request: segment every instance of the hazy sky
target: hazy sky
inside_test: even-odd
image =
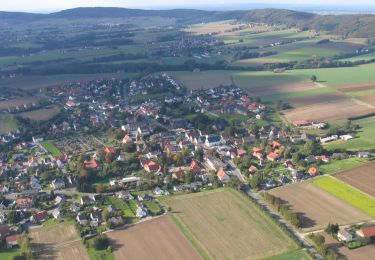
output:
[[[16,11],[35,10],[54,10],[71,8],[76,7],[110,6],[127,7],[150,7],[154,8],[157,6],[163,7],[164,6],[191,6],[195,5],[199,8],[199,5],[215,5],[235,3],[240,4],[262,3],[281,4],[285,3],[290,4],[311,4],[344,5],[371,5],[375,6],[375,0],[172,0],[174,1],[168,0],[0,0],[0,10]]]

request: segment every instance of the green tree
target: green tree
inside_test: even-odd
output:
[[[316,75],[312,75],[310,79],[311,79],[311,81],[315,83],[317,80],[317,76]]]

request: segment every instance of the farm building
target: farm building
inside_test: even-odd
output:
[[[343,229],[339,231],[337,235],[339,240],[345,242],[350,242],[354,239],[353,238],[352,234],[347,231],[348,230]]]
[[[358,236],[359,236],[363,238],[371,238],[375,237],[375,226],[370,226],[372,227],[369,227],[359,230],[356,232]]]

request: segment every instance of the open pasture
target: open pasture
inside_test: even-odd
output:
[[[375,197],[375,188],[374,184],[375,180],[375,164],[374,162],[359,167],[333,175],[336,178],[347,184],[364,192],[370,195]]]
[[[52,118],[57,115],[60,111],[60,110],[58,107],[54,106],[53,107],[34,110],[17,114],[18,116],[36,121],[46,121]]]
[[[368,195],[348,185],[343,182],[336,179],[332,177],[323,177],[314,180],[313,183],[318,187],[324,190],[334,196],[354,207],[360,210],[375,219],[375,198]]]
[[[303,221],[303,230],[307,232],[324,228],[330,223],[337,223],[341,225],[371,220],[371,218],[359,210],[332,195],[309,182],[303,182],[291,185],[284,187],[274,189],[269,193],[284,201],[288,205],[292,208],[290,209],[301,216]]]
[[[89,258],[86,250],[73,225],[63,223],[59,224],[32,230],[30,234],[32,240],[31,242],[37,253],[37,259],[53,259],[66,260],[77,259],[88,260]]]
[[[217,190],[195,194],[184,195],[168,198],[166,202],[172,209],[172,214],[176,221],[191,238],[197,244],[206,252],[210,259],[261,259],[289,252],[294,251],[299,247],[261,210],[242,194],[234,190],[228,189]]]
[[[114,250],[113,253],[116,259],[161,259],[184,259],[188,260],[193,259],[203,259],[194,248],[193,246],[168,216],[164,216],[159,218],[136,225],[125,229],[107,233],[108,237],[111,241],[112,246]]]
[[[299,97],[286,100],[294,108],[284,111],[285,117],[290,121],[299,120],[301,119],[315,121],[332,121],[346,119],[352,117],[364,115],[375,112],[375,108],[357,100],[346,96],[338,92],[331,92],[333,93],[328,93],[311,96]]]

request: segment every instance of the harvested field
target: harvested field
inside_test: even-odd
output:
[[[267,63],[279,63],[288,62],[288,60],[283,59],[279,58],[269,57],[262,57],[260,58],[256,58],[239,60],[234,63],[234,65],[246,66],[254,64],[257,65]]]
[[[189,89],[195,90],[198,89],[205,89],[210,88],[217,87],[221,85],[229,85],[233,84],[231,76],[227,71],[206,71],[202,72],[175,72],[169,73],[173,76],[181,83]]]
[[[7,101],[0,101],[0,110],[5,110],[9,108],[21,107],[24,105],[32,105],[32,103],[38,104],[41,99],[39,97],[35,97],[29,96],[30,97],[25,97],[12,99]]]
[[[341,225],[354,223],[371,220],[371,218],[357,209],[332,195],[309,182],[304,182],[298,184],[290,185],[286,187],[278,188],[271,191],[270,194],[280,198],[288,205],[290,205],[292,210],[302,216],[303,220],[303,230],[307,232],[309,231],[323,229],[330,223],[337,223]]]
[[[333,249],[340,254],[345,256],[349,259],[353,259],[354,260],[358,259],[363,260],[372,260],[374,259],[375,251],[375,245],[371,244],[367,246],[351,250],[350,250],[344,246],[336,240],[331,237],[333,236],[328,235],[325,233],[320,233],[325,237],[326,241],[326,245],[327,244],[329,248]]]
[[[360,167],[343,172],[333,175],[336,178],[362,191],[370,195],[375,197],[375,185],[374,187],[375,179],[375,163],[373,162],[374,163],[367,164]]]
[[[285,117],[290,121],[298,120],[302,119],[314,121],[331,121],[350,118],[351,117],[363,115],[375,112],[375,108],[357,100],[336,92],[332,93],[320,94],[319,95],[304,97],[300,97],[286,100],[295,108],[284,111]]]
[[[127,229],[107,233],[107,235],[112,242],[113,249],[114,249],[113,253],[116,259],[158,259],[162,260],[167,259],[184,259],[188,260],[193,259],[202,259],[186,237],[182,234],[178,228],[168,216],[164,216],[159,218],[136,225]]]
[[[311,82],[303,82],[299,83],[295,83],[282,85],[273,86],[271,85],[252,88],[249,92],[257,96],[261,96],[276,95],[279,93],[296,93],[296,94],[311,90],[316,90],[320,89],[320,87]]]
[[[173,216],[176,222],[187,236],[197,245],[206,252],[207,258],[218,259],[261,259],[290,252],[295,251],[298,247],[270,218],[244,195],[234,190],[228,189],[221,189],[213,191],[178,196],[167,199],[167,205],[171,207],[173,212]]]
[[[53,107],[51,108],[39,109],[27,112],[16,114],[24,118],[26,118],[37,121],[46,121],[52,118],[58,114],[60,110],[59,109],[58,107]]]
[[[228,31],[238,28],[241,26],[247,26],[244,24],[237,24],[233,22],[229,21],[226,21],[222,22],[215,22],[203,24],[194,25],[184,31],[189,32],[195,34],[213,34],[213,33],[222,35]]]
[[[370,93],[374,95],[369,96],[364,96],[357,99],[367,104],[370,106],[371,106],[375,107],[375,91],[374,89],[374,93]]]
[[[369,83],[367,84],[358,84],[348,85],[340,86],[336,87],[338,90],[345,93],[350,92],[365,91],[370,90],[374,90],[375,88],[375,83]]]
[[[73,225],[63,223],[55,225],[41,228],[39,228],[31,231],[32,245],[37,251],[37,259],[56,259],[63,260],[80,259],[84,260],[89,259],[87,252]]]

